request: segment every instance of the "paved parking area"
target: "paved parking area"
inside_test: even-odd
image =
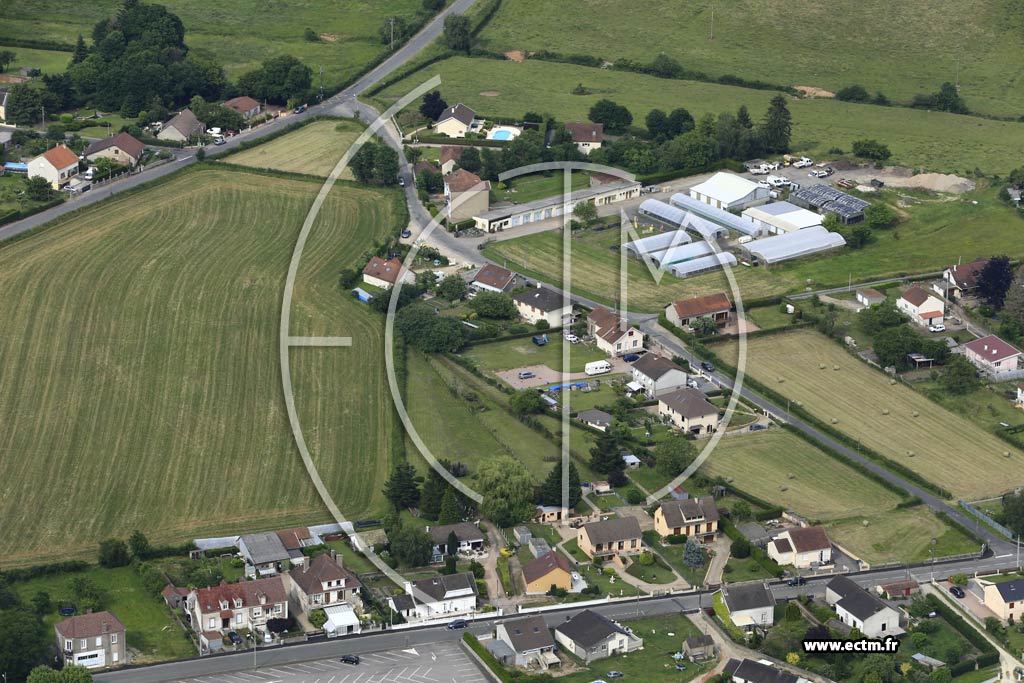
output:
[[[273,666],[224,674],[181,679],[174,683],[486,683],[485,675],[458,642],[444,642],[428,645],[361,655],[360,665],[341,664],[338,657],[293,664]]]

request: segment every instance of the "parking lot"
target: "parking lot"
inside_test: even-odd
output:
[[[338,657],[307,662],[273,666],[222,674],[180,679],[175,683],[483,683],[488,679],[458,642],[442,642],[399,650],[386,651],[361,655],[360,665],[342,664]]]

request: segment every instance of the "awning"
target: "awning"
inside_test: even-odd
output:
[[[626,388],[630,391],[634,393],[640,392],[643,388],[641,384],[635,381],[632,381],[626,384]]]

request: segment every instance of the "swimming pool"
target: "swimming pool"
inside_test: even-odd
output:
[[[512,136],[511,132],[507,130],[498,130],[493,132],[490,139],[501,140],[511,140]]]
[[[521,134],[521,130],[519,128],[512,126],[496,126],[488,132],[487,138],[492,140],[507,141],[515,139]]]

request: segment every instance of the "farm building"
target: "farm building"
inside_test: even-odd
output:
[[[981,371],[989,376],[1018,371],[1021,351],[995,335],[988,335],[963,345],[965,357]]]
[[[846,576],[836,576],[826,586],[826,602],[835,609],[841,623],[860,630],[866,637],[877,638],[889,635],[898,635],[904,632],[899,625],[899,613],[874,594],[865,590]]]
[[[728,235],[728,230],[724,227],[699,216],[689,211],[684,220],[683,227],[690,231],[700,235],[704,240],[709,240],[725,239]]]
[[[524,289],[513,295],[513,300],[520,316],[530,324],[535,324],[540,320],[546,320],[551,327],[559,327],[572,319],[572,304],[559,293],[539,285],[537,287]]]
[[[684,231],[680,229],[674,231],[655,234],[623,244],[622,249],[630,256],[638,258],[645,254],[650,255],[662,252],[673,247],[682,246],[690,243],[693,239]]]
[[[760,581],[745,584],[733,585],[722,589],[722,597],[734,624],[738,627],[748,631],[755,628],[764,629],[774,624],[774,615],[775,599],[769,587]]]
[[[763,230],[749,221],[726,210],[712,206],[683,193],[675,193],[669,200],[671,205],[713,222],[728,229],[743,235],[756,236],[763,234]]]
[[[821,225],[821,215],[785,201],[781,201],[748,208],[743,211],[741,215],[770,234],[783,234]]]
[[[476,289],[498,293],[505,293],[511,290],[515,286],[517,279],[516,274],[507,269],[492,263],[488,263],[478,270],[470,282],[470,286]]]
[[[127,133],[119,133],[118,135],[97,141],[89,145],[82,154],[90,161],[95,161],[101,158],[106,158],[116,163],[126,166],[133,167],[137,165],[145,148],[143,143]]]
[[[398,257],[386,260],[374,255],[362,271],[362,278],[365,283],[386,290],[390,289],[401,280],[405,284],[413,282],[414,276],[411,271],[404,267]]]
[[[816,184],[796,191],[790,196],[790,200],[795,204],[802,207],[815,209],[820,213],[834,213],[842,224],[852,224],[864,219],[864,209],[871,204],[866,201],[847,194],[831,186],[823,184]]]
[[[765,238],[753,241],[741,247],[749,253],[751,258],[763,264],[770,264],[801,257],[845,246],[845,240],[839,233],[831,232],[822,226],[819,226],[798,231]]]
[[[469,132],[476,118],[475,112],[464,104],[460,103],[444,110],[439,117],[434,125],[435,131],[439,134],[454,138],[462,138]]]
[[[863,288],[856,290],[856,298],[859,303],[866,307],[881,304],[886,300],[886,296],[877,290],[872,288]]]
[[[654,398],[687,385],[687,374],[683,369],[668,359],[653,353],[647,353],[632,364],[632,378],[640,387],[644,394],[650,398]]]
[[[456,223],[467,220],[478,214],[486,212],[489,208],[490,182],[482,180],[479,176],[460,168],[455,170],[444,177],[444,192],[447,208],[446,212],[449,223]]]
[[[714,250],[708,242],[704,241],[698,241],[673,247],[660,251],[652,253],[649,256],[652,262],[659,267],[665,269],[672,265],[693,260],[714,254]]]
[[[66,145],[60,144],[48,150],[30,161],[28,165],[28,177],[42,177],[50,184],[53,189],[59,189],[79,173],[79,158]]]
[[[601,148],[604,139],[603,124],[599,123],[581,122],[571,122],[565,124],[565,129],[580,152],[588,156],[592,150]]]
[[[698,435],[713,433],[717,427],[719,415],[719,409],[708,401],[702,392],[688,387],[684,387],[660,396],[658,400],[658,414],[669,421],[677,428],[685,432]]]
[[[491,209],[473,216],[477,228],[486,232],[493,232],[571,214],[579,202],[590,202],[599,207],[640,197],[640,183],[633,181],[621,181],[582,189],[572,192],[568,198],[558,195],[520,204]]]
[[[934,325],[943,321],[945,305],[941,299],[931,295],[919,286],[912,286],[906,290],[896,303],[897,309],[909,316],[912,322],[922,326]]]
[[[812,527],[787,529],[771,540],[766,547],[769,557],[781,565],[791,565],[799,569],[805,569],[813,566],[830,564],[832,559],[832,548],[831,543],[823,527],[819,526]]]
[[[681,299],[667,306],[665,310],[666,316],[669,322],[678,327],[690,326],[697,318],[710,317],[719,326],[724,325],[730,320],[732,304],[725,293],[719,292],[714,294],[686,299]]]
[[[689,189],[689,196],[698,201],[719,209],[740,211],[749,207],[765,203],[769,200],[769,190],[743,177],[731,173],[717,172],[709,179]]]

